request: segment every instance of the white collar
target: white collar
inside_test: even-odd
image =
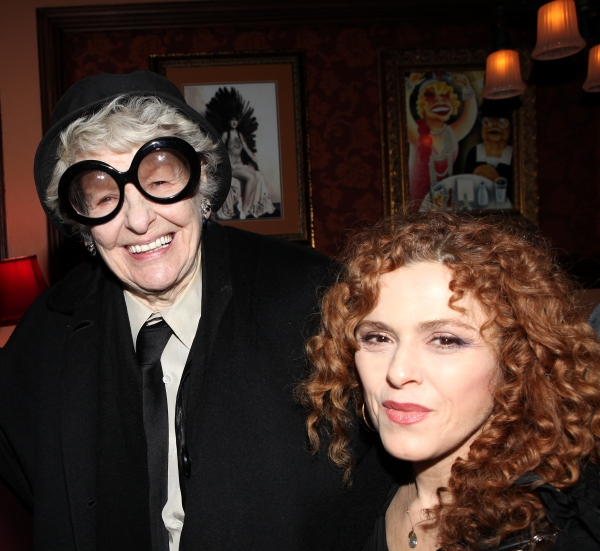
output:
[[[195,274],[187,286],[171,306],[159,312],[153,311],[144,304],[130,291],[124,289],[124,294],[134,346],[140,329],[150,317],[162,317],[169,325],[178,339],[190,350],[197,330],[201,314],[202,291],[201,260],[199,256]]]

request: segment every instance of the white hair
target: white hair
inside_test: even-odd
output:
[[[97,111],[83,116],[70,123],[59,135],[60,142],[56,154],[57,160],[51,181],[47,189],[45,203],[61,221],[71,225],[83,236],[89,233],[86,228],[67,218],[60,210],[58,194],[58,187],[60,179],[65,170],[83,156],[89,157],[107,150],[116,153],[125,153],[131,151],[156,138],[170,136],[181,138],[189,143],[202,158],[202,174],[199,189],[196,196],[206,197],[211,200],[218,188],[215,176],[219,160],[218,148],[209,135],[205,134],[196,123],[189,119],[175,107],[154,96],[132,96],[123,95],[114,99]]]

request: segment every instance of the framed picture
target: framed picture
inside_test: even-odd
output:
[[[380,72],[382,84],[382,126],[384,137],[385,208],[387,215],[408,210],[440,210],[519,213],[536,224],[538,204],[536,174],[534,90],[529,85],[522,97],[502,100],[487,100],[482,97],[485,75],[486,50],[444,49],[444,50],[382,51],[380,55]],[[529,57],[521,54],[523,76],[526,81],[530,69]]]
[[[205,116],[218,132],[226,145],[232,166],[232,186],[224,205],[216,214],[220,223],[264,234],[280,236],[314,245],[308,162],[308,137],[304,85],[304,66],[302,53],[237,52],[235,53],[154,55],[150,56],[150,68],[166,77],[179,87],[189,105]]]

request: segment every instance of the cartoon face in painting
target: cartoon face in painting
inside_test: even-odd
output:
[[[417,102],[417,110],[420,118],[426,121],[436,119],[443,122],[447,122],[451,116],[456,115],[460,106],[460,102],[454,88],[444,81],[427,81],[421,87]]]
[[[507,145],[510,135],[510,120],[505,117],[497,117],[485,116],[482,120],[482,138],[484,142],[492,142],[499,145],[502,144]]]

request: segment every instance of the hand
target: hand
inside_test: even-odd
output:
[[[500,176],[496,169],[490,165],[485,164],[477,166],[473,171],[473,174],[487,178],[494,181]]]
[[[454,73],[452,76],[452,80],[456,86],[460,88],[464,88],[471,85],[466,75],[458,73]]]
[[[419,84],[425,80],[425,73],[423,72],[419,72],[417,73],[410,73],[409,78],[409,80],[413,87]]]

